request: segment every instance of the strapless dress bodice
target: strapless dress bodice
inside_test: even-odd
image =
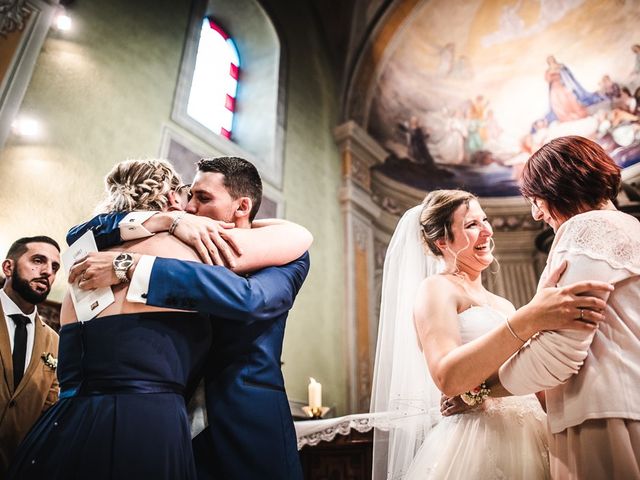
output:
[[[467,343],[483,335],[502,323],[506,321],[506,316],[502,313],[489,306],[472,306],[458,314],[458,319],[460,332],[462,343]]]

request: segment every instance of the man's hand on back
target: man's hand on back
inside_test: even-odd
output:
[[[116,275],[113,264],[114,259],[122,252],[110,251],[104,252],[92,252],[82,259],[78,260],[71,268],[69,274],[69,283],[79,282],[78,285],[82,290],[88,290],[115,285],[121,283]],[[133,259],[133,264],[129,269],[127,273],[128,278],[130,279],[136,267],[141,255],[132,253]]]

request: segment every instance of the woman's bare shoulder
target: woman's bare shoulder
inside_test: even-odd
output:
[[[201,262],[197,254],[194,249],[184,243],[174,236],[166,232],[162,232],[139,240],[127,242],[122,246],[113,248],[110,250],[124,251],[160,257]]]
[[[457,289],[458,285],[452,275],[448,274],[434,274],[436,275],[431,275],[422,280],[421,287],[428,288],[436,288],[453,289]]]
[[[432,299],[440,298],[449,300],[453,298],[458,299],[458,298],[462,292],[460,286],[452,276],[448,274],[435,274],[423,279],[420,286],[419,291],[422,296],[426,296]]]

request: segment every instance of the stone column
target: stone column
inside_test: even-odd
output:
[[[359,126],[354,122],[350,121],[335,128],[334,135],[341,153],[343,180],[339,196],[342,208],[345,234],[345,247],[346,289],[344,298],[345,304],[346,343],[345,347],[349,398],[349,409],[351,413],[368,411],[369,407],[375,350],[376,312],[374,249],[374,221],[380,214],[380,208],[372,201],[370,167],[383,161],[387,153]]]

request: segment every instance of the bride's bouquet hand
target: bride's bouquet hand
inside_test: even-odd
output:
[[[581,281],[565,286],[556,286],[567,265],[564,261],[559,267],[550,274],[547,280],[539,290],[530,303],[525,306],[530,312],[539,331],[550,330],[570,329],[588,331],[596,329],[599,322],[604,320],[604,310],[606,306],[606,299],[614,287],[609,283],[598,281]]]
[[[473,405],[473,406],[466,403],[462,400],[460,396],[449,397],[442,393],[440,404],[440,411],[443,417],[449,416],[462,413],[479,408],[481,404]]]

